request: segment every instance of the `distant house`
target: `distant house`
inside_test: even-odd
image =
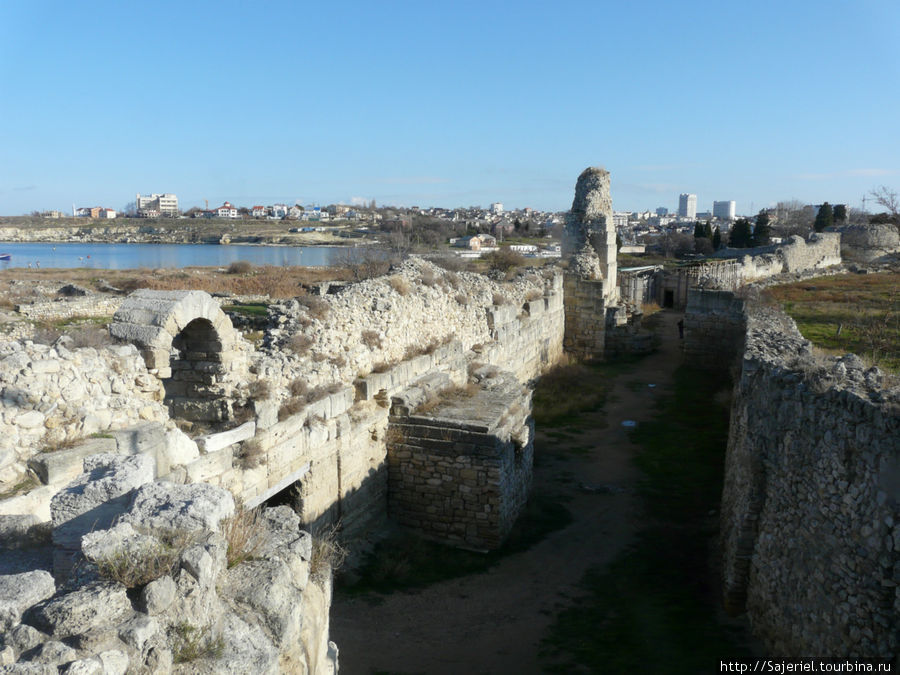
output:
[[[226,201],[223,205],[219,207],[214,210],[216,217],[225,218],[238,218],[238,211],[231,203]]]
[[[253,207],[251,213],[253,217],[258,218],[265,217],[267,214],[267,207],[258,205]]]
[[[458,248],[464,248],[469,250],[478,251],[481,249],[482,242],[478,236],[466,236],[455,239],[452,243],[452,246]]]
[[[83,207],[72,210],[75,217],[86,217],[94,219],[107,218],[111,219],[117,217],[117,212],[112,209],[108,209],[104,207]]]
[[[493,236],[489,234],[480,234],[476,236],[480,239],[482,247],[497,247],[497,239]]]
[[[99,211],[99,218],[106,219],[113,219],[117,217],[117,213],[116,210],[107,208],[101,208]]]
[[[494,236],[500,237],[501,236],[508,236],[515,232],[515,224],[507,218],[503,218],[493,226],[492,231]]]
[[[300,206],[294,205],[289,208],[287,212],[288,217],[295,219],[299,219],[303,217],[305,213],[304,209]]]

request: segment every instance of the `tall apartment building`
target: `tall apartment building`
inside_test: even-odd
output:
[[[697,197],[695,194],[683,193],[679,195],[679,201],[678,216],[693,219],[696,217]]]
[[[178,202],[176,194],[166,193],[164,194],[157,194],[145,195],[137,194],[135,203],[138,216],[153,215],[159,214],[160,215],[174,217],[178,215]]]
[[[734,220],[736,213],[736,203],[733,199],[729,201],[713,201],[713,216],[725,220]]]

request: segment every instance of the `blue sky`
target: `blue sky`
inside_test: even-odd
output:
[[[183,208],[228,200],[239,205],[277,202],[329,203],[376,199],[379,204],[458,206],[502,201],[506,206],[561,210],[569,208],[577,175],[588,165],[602,165],[611,171],[614,209],[675,208],[679,192],[696,192],[700,211],[717,199],[736,199],[739,213],[787,199],[860,205],[862,195],[882,183],[900,191],[900,2],[886,1],[623,2],[388,2],[54,2],[6,0],[0,4],[0,215],[92,204],[121,208],[139,192],[176,192]]]

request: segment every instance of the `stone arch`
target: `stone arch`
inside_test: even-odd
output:
[[[168,405],[173,416],[194,420],[218,421],[229,418],[231,413],[230,397],[239,372],[245,365],[239,345],[240,337],[218,304],[208,293],[201,291],[158,291],[141,289],[128,296],[114,316],[109,330],[113,337],[131,342],[139,348],[149,371],[163,380]]]

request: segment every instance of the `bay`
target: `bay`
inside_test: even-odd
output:
[[[295,266],[326,266],[357,259],[368,247],[317,246],[309,247],[253,245],[80,243],[58,243],[44,242],[26,243],[0,242],[0,254],[10,254],[10,261],[0,261],[0,269],[17,268],[84,268],[103,269],[180,268],[194,266],[225,267],[236,261],[246,261],[256,265]]]

